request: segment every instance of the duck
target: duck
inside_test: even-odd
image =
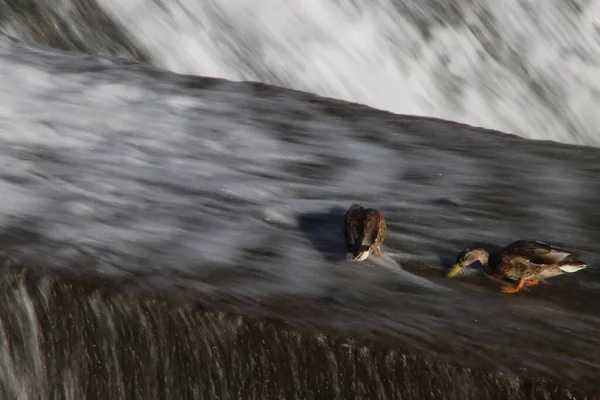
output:
[[[382,255],[381,245],[385,238],[387,229],[386,225],[386,221],[383,215],[379,210],[372,208],[365,208],[357,204],[353,204],[347,211],[344,216],[344,230],[343,230],[347,252],[347,259],[351,261],[365,261],[372,252],[378,256]]]
[[[481,263],[485,272],[496,278],[511,281],[516,284],[502,286],[501,291],[505,293],[516,293],[525,286],[535,286],[542,280],[567,273],[572,273],[588,267],[586,263],[578,259],[578,255],[568,250],[537,240],[517,240],[498,252],[490,254],[484,248],[465,249],[457,255],[456,262],[446,275],[451,279],[465,267],[477,262]]]

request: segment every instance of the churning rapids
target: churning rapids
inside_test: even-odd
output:
[[[2,271],[0,307],[0,387],[4,398],[301,398],[570,398],[571,394],[599,395],[600,357],[600,274],[597,268],[599,250],[600,149],[527,139],[441,120],[398,115],[358,105],[265,85],[179,75],[130,62],[28,46],[2,36],[0,43],[0,158]],[[474,241],[498,245],[529,237],[552,242],[578,251],[590,267],[572,275],[557,277],[517,295],[501,295],[498,283],[475,272],[451,281],[442,274],[460,248]],[[387,216],[389,231],[382,260],[374,257],[361,264],[346,262],[339,223],[344,210],[354,202],[377,207]]]

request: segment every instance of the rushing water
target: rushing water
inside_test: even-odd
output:
[[[33,0],[5,0],[5,6],[0,10],[5,17],[0,29],[16,37],[79,50],[124,55],[133,59],[143,59],[172,71],[237,80],[253,80],[356,102],[399,113],[432,116],[515,133],[526,137],[596,145],[600,143],[597,127],[600,121],[596,108],[600,91],[600,40],[598,24],[600,0],[454,0],[376,0],[370,1],[306,0],[293,2],[278,0],[235,0],[221,1],[61,0],[47,3]]]
[[[573,399],[577,394],[554,384],[521,376],[463,367],[427,357],[407,355],[396,347],[355,337],[295,329],[273,320],[242,318],[218,311],[202,309],[190,304],[176,304],[162,299],[142,298],[129,294],[93,289],[59,280],[11,270],[0,272],[1,364],[0,374],[3,398],[91,398],[95,399],[150,398],[320,398],[343,399],[349,398],[426,399]]]
[[[27,46],[4,37],[0,39],[0,89],[7,100],[0,105],[0,160],[2,260],[5,264],[44,272],[45,278],[28,278],[24,272],[3,271],[1,381],[4,397],[129,398],[133,396],[238,398],[241,392],[259,398],[296,393],[298,397],[433,398],[569,398],[568,388],[597,395],[600,370],[598,244],[599,152],[596,148],[525,139],[441,120],[393,114],[358,105],[261,84],[179,75],[120,60]],[[501,246],[521,237],[541,239],[577,250],[591,266],[575,274],[559,277],[510,297],[499,292],[497,283],[471,270],[462,279],[447,280],[442,273],[460,248],[475,241]],[[383,257],[358,264],[345,261],[340,226],[342,213],[354,202],[381,208],[389,222]],[[526,135],[595,145],[597,133],[584,127],[593,122],[596,113],[558,113],[529,129],[531,110],[546,110],[540,103],[527,110],[517,102],[510,113]],[[158,59],[156,51],[149,57],[121,32],[121,36],[94,35],[83,51],[110,51],[136,59]],[[29,6],[9,26],[23,38]],[[111,295],[80,287],[83,281],[110,288]],[[332,95],[339,93],[298,85],[291,79],[280,83]],[[384,108],[417,113],[418,108],[379,103]],[[57,274],[76,279],[67,283],[48,277]],[[549,7],[550,16],[569,16]],[[373,103],[367,97],[338,96]],[[584,16],[593,3],[573,15]],[[45,38],[43,25],[34,38]],[[480,124],[492,125],[493,116]]]

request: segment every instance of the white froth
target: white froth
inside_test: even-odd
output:
[[[423,28],[387,0],[381,0],[356,4],[310,0],[298,2],[232,0],[215,5],[189,0],[165,3],[160,6],[137,0],[99,0],[99,4],[154,58],[154,62],[173,71],[238,80],[256,80],[366,104],[394,112],[438,117],[520,134],[525,137],[595,145],[600,144],[596,129],[600,121],[594,107],[600,83],[600,75],[597,66],[600,55],[600,43],[596,39],[596,23],[600,1],[591,1],[579,12],[564,2],[534,2],[481,0],[462,10],[465,16],[464,23],[437,24],[432,17],[437,11],[419,2],[406,1],[404,7],[423,15],[432,23],[426,27],[429,36],[423,37]]]

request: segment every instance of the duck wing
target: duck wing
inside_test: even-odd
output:
[[[534,264],[545,265],[557,265],[565,263],[581,262],[576,259],[577,255],[570,251],[544,242],[538,241],[519,240],[508,245],[503,252],[506,255],[520,257]]]
[[[382,214],[379,210],[375,209],[366,209],[367,216],[366,223],[366,232],[370,242],[368,243],[362,243],[370,245],[374,243],[381,243],[385,239],[386,233],[386,221]]]

